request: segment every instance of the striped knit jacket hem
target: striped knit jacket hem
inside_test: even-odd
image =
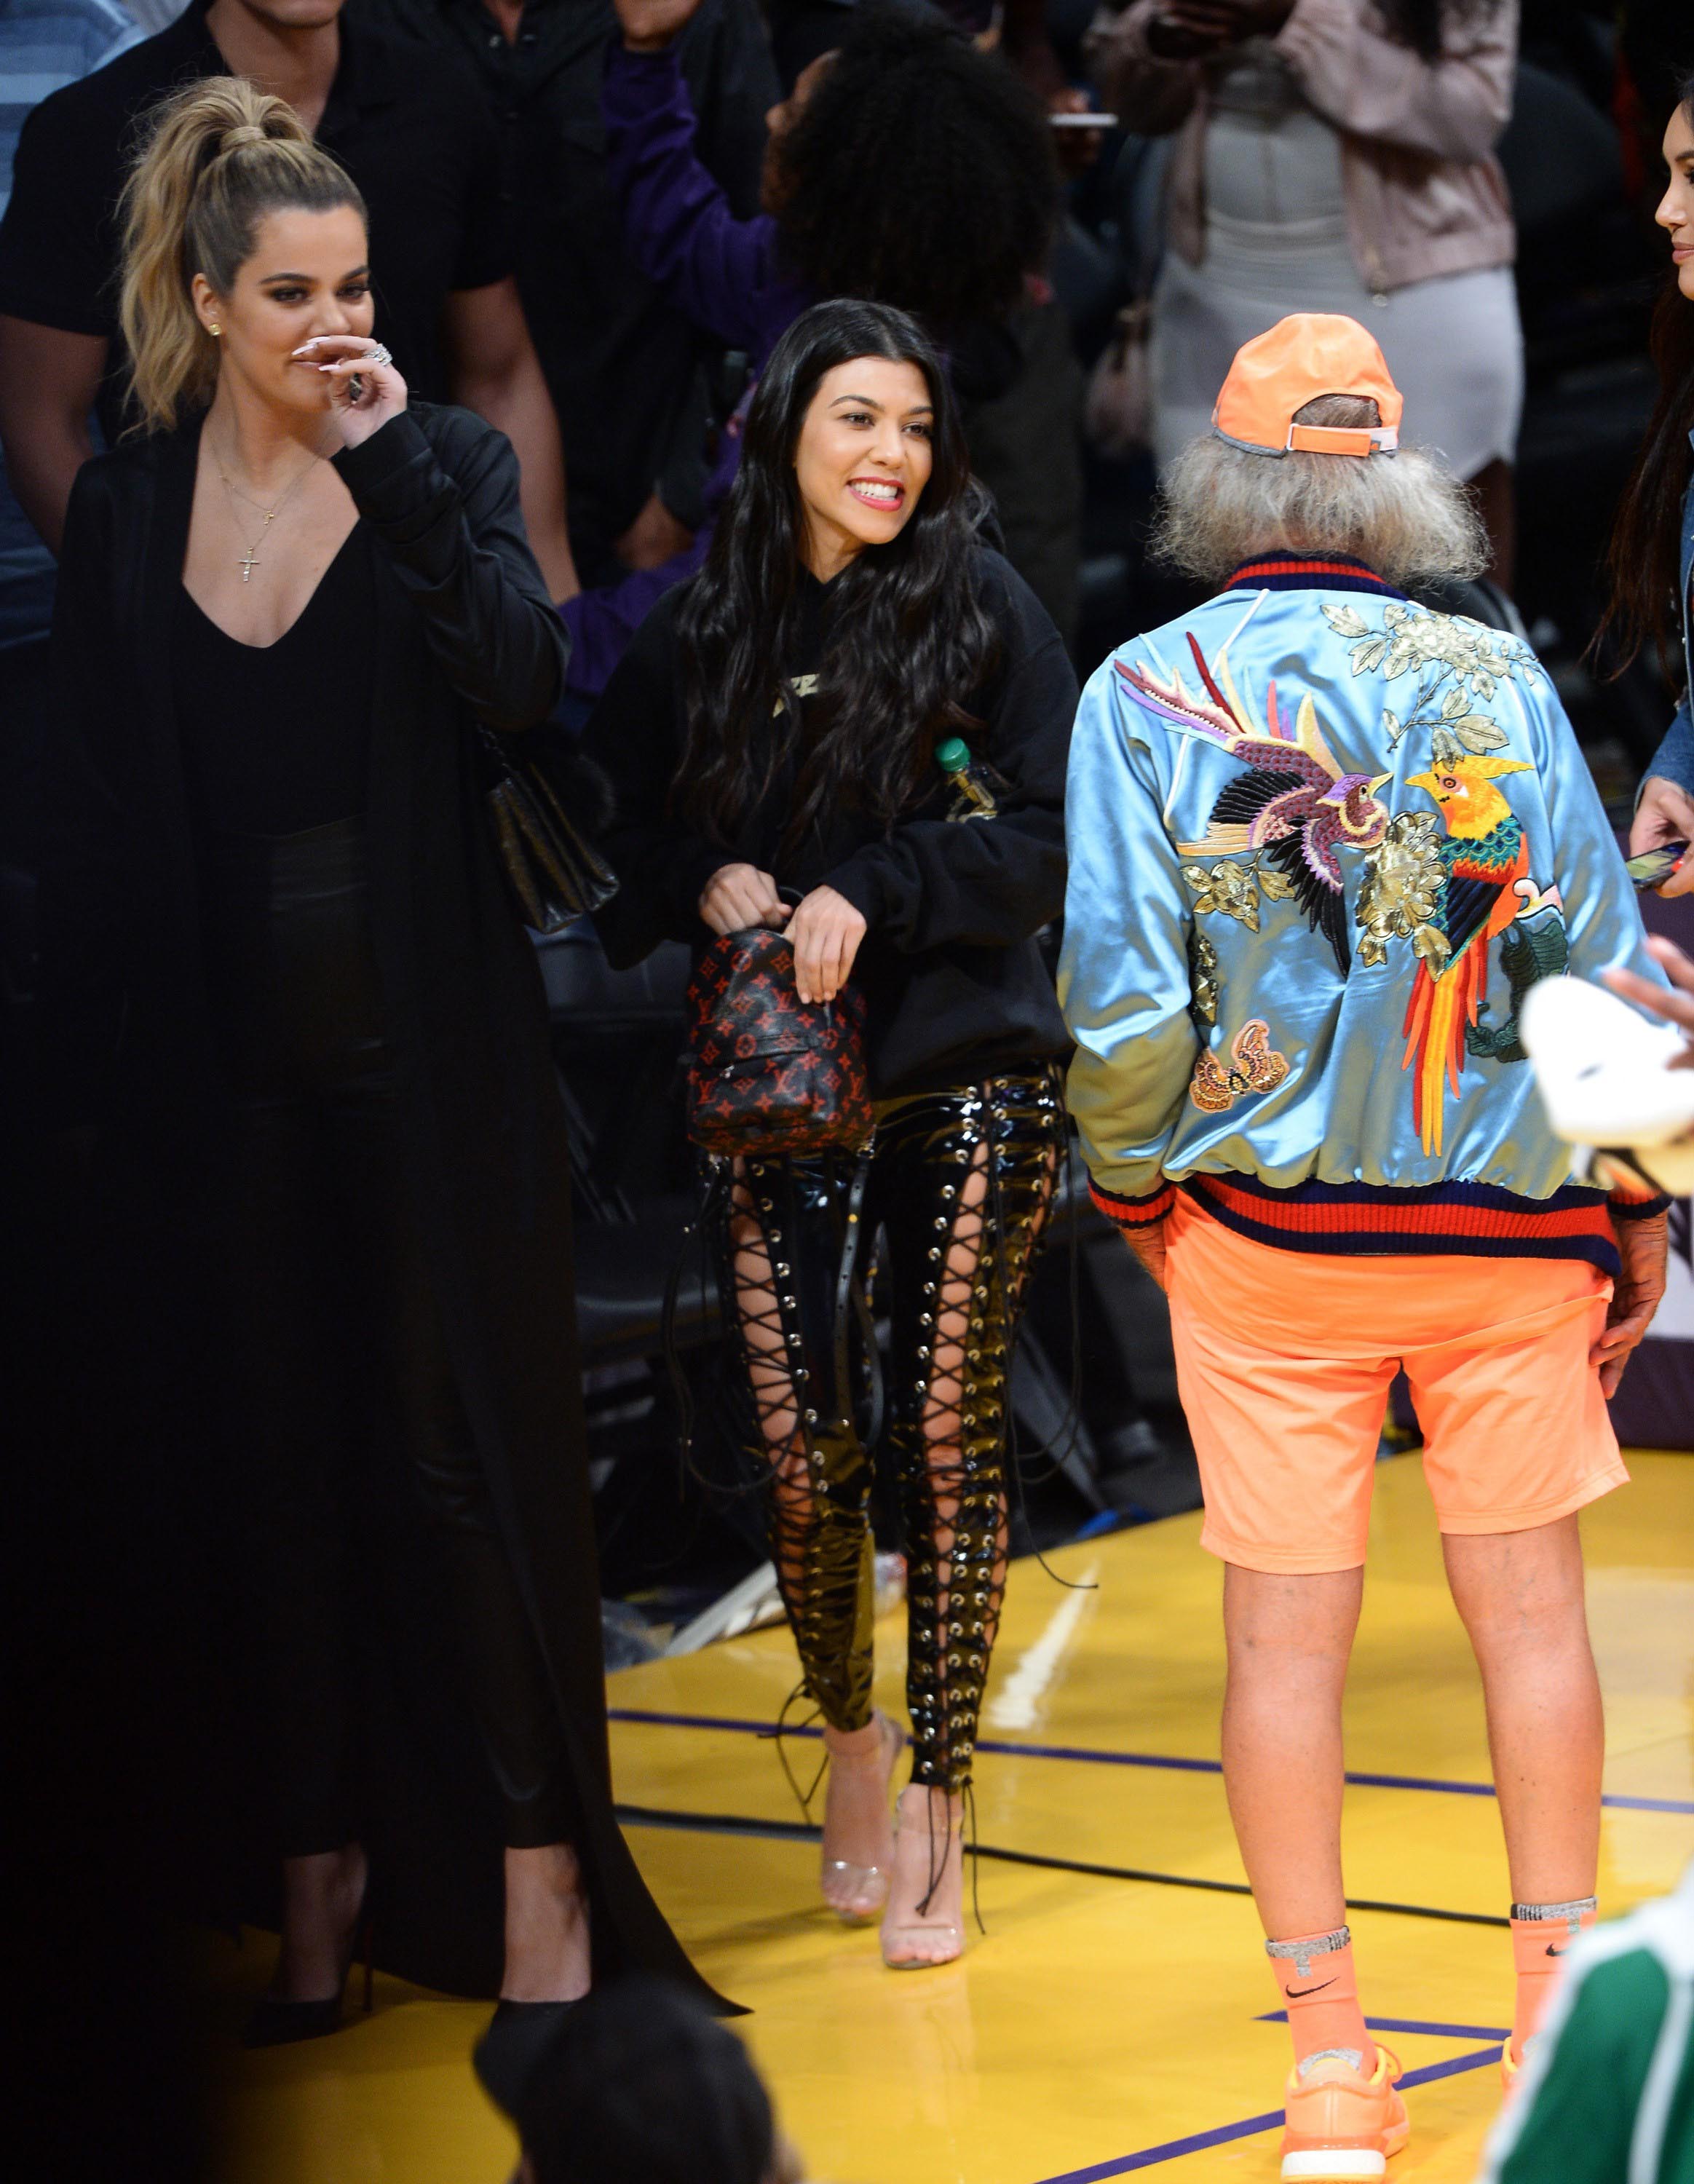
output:
[[[1630,1197],[1569,1184],[1545,1200],[1531,1200],[1495,1186],[1452,1183],[1409,1188],[1309,1182],[1279,1190],[1243,1173],[1195,1173],[1138,1198],[1121,1196],[1091,1183],[1089,1194],[1099,1210],[1127,1232],[1153,1226],[1168,1214],[1179,1188],[1206,1214],[1253,1240],[1288,1250],[1356,1256],[1469,1256],[1580,1259],[1615,1279],[1622,1271],[1611,1220],[1653,1217],[1668,1210],[1666,1195]]]

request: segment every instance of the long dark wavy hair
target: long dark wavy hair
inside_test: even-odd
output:
[[[1694,301],[1682,295],[1673,272],[1658,298],[1652,322],[1650,346],[1659,382],[1658,396],[1637,461],[1619,506],[1606,559],[1611,597],[1599,633],[1619,671],[1651,644],[1668,681],[1680,682],[1680,600],[1679,597],[1682,503],[1694,474],[1689,433],[1694,427]],[[1678,106],[1694,125],[1694,71],[1679,83]]]
[[[1039,101],[1000,55],[978,52],[954,25],[934,13],[872,3],[852,12],[839,47],[792,128],[774,147],[781,250],[788,267],[815,295],[869,297],[916,313],[946,340],[975,320],[1002,316],[1018,301],[1025,276],[1045,263],[1059,203],[1059,178],[1050,128]]]
[[[831,585],[832,629],[804,721],[805,735],[783,840],[790,852],[824,811],[844,805],[888,827],[932,779],[936,742],[978,724],[963,703],[997,665],[1000,638],[977,599],[973,547],[988,500],[972,478],[954,397],[938,354],[914,318],[888,305],[835,299],[803,311],[774,347],[749,409],[740,465],[704,566],[688,588],[677,614],[688,721],[687,744],[671,799],[726,844],[766,794],[802,727],[789,687],[803,573],[804,518],[794,462],[803,423],[825,374],[861,356],[912,365],[924,376],[933,410],[931,476],[906,525],[888,545],[864,549]]]
[[[1392,36],[1417,51],[1424,60],[1434,61],[1440,54],[1444,31],[1461,22],[1494,12],[1501,5],[1501,0],[1377,0]]]

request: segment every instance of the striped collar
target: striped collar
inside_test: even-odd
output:
[[[1400,599],[1407,595],[1374,574],[1365,564],[1348,555],[1304,556],[1278,549],[1256,557],[1238,567],[1223,588],[1226,591],[1240,589],[1302,590],[1313,588],[1368,593]]]

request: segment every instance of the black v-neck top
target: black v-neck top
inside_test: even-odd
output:
[[[172,687],[192,800],[199,822],[214,833],[286,835],[362,815],[365,807],[373,682],[376,600],[368,533],[362,521],[352,529],[298,618],[274,644],[259,648],[232,638],[180,586],[171,636]]]

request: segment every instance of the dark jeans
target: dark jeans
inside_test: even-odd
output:
[[[214,850],[215,920],[209,935],[215,1006],[237,1091],[234,1207],[237,1242],[228,1270],[242,1410],[238,1461],[248,1512],[274,1753],[277,1845],[284,1857],[334,1850],[358,1834],[355,1534],[359,1432],[374,1418],[401,1450],[443,1546],[470,1695],[504,1807],[504,1841],[514,1847],[547,1844],[572,1834],[565,1755],[549,1679],[502,1544],[472,1434],[460,1401],[406,1171],[403,1109],[368,933],[363,832],[349,822],[281,838],[219,837]]]

